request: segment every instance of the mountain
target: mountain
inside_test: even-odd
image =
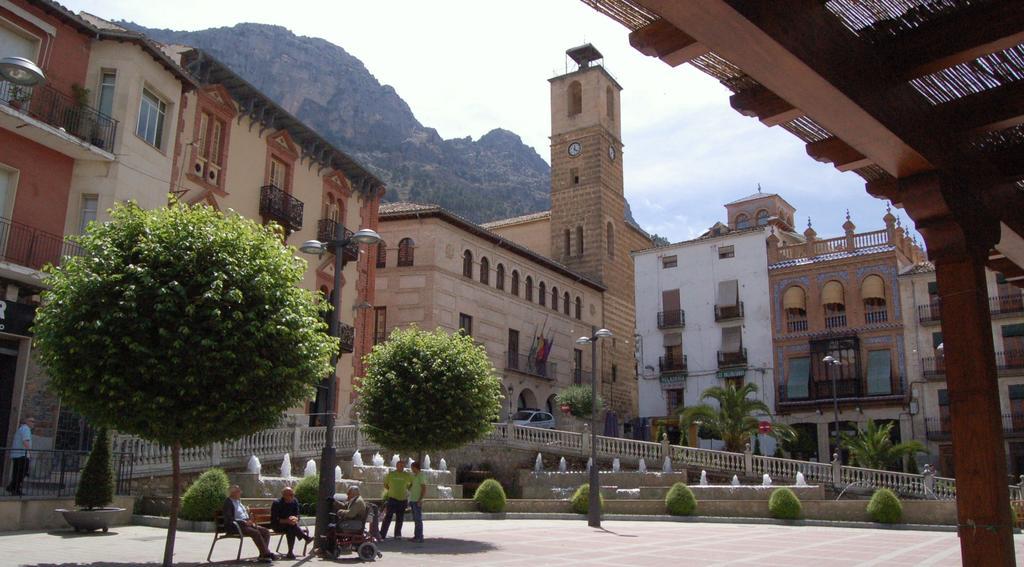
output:
[[[435,129],[423,126],[392,86],[380,84],[361,61],[338,46],[319,38],[297,36],[284,27],[249,23],[190,32],[145,28],[130,22],[116,22],[129,29],[139,31],[160,42],[190,45],[206,50],[311,127],[373,171],[388,187],[387,201],[406,200],[437,204],[479,223],[549,209],[550,166],[514,132],[496,128],[475,141],[470,138],[442,139]]]

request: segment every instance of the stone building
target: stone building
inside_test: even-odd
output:
[[[844,236],[821,240],[809,225],[800,241],[784,243],[777,234],[769,235],[768,260],[777,389],[776,409],[781,419],[796,428],[800,434],[796,456],[826,461],[835,450],[836,421],[840,432],[851,431],[871,420],[895,423],[894,432],[898,439],[911,439],[906,342],[898,275],[923,258],[923,252],[905,234],[891,213],[884,215],[885,229],[859,233],[849,216],[843,226]]]
[[[922,261],[899,274],[900,300],[903,313],[905,339],[909,353],[907,361],[907,381],[910,388],[914,438],[926,444],[928,451],[925,460],[937,468],[941,476],[954,477],[950,412],[950,399],[946,382],[946,370],[941,323],[942,303],[938,296],[934,264]],[[1024,296],[1019,288],[1008,283],[1002,273],[986,270],[985,279],[989,297],[992,334],[996,352],[996,364],[1008,474],[1014,479],[1024,473]]]

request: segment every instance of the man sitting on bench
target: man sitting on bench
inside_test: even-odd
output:
[[[235,531],[237,526],[242,536],[250,537],[259,549],[259,558],[261,562],[270,562],[278,557],[269,550],[270,530],[256,524],[251,520],[248,509],[240,500],[242,492],[239,486],[235,485],[230,487],[229,494],[222,507],[222,514],[225,530],[230,533]]]

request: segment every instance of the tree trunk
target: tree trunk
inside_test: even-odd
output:
[[[163,567],[172,567],[173,563],[173,555],[180,502],[180,451],[181,447],[180,443],[176,441],[172,446],[172,495],[170,513],[167,536],[164,553],[163,563]]]

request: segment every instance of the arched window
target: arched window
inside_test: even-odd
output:
[[[582,316],[582,300],[580,297],[576,297],[575,302],[575,319],[580,320]]]
[[[808,330],[807,329],[806,294],[803,288],[798,286],[792,286],[785,290],[783,297],[783,309],[786,317],[787,333],[800,332]]]
[[[568,228],[564,230],[564,235],[563,252],[565,256],[571,256],[571,233]]]
[[[531,276],[527,276],[525,279],[525,300],[533,302],[533,280]]]
[[[397,265],[400,267],[414,266],[414,241],[410,238],[403,238],[399,243]]]
[[[557,287],[553,286],[551,292],[552,297],[551,298],[551,308],[556,311],[558,310],[558,306],[559,294]]]
[[[515,296],[519,296],[519,292],[520,278],[518,270],[513,270],[511,276],[511,293]]]
[[[607,256],[610,258],[614,258],[615,252],[614,253],[615,246],[614,227],[610,220],[607,224]]]
[[[464,277],[471,278],[473,277],[473,256],[470,250],[465,250],[463,258],[463,273]]]
[[[861,284],[861,296],[864,304],[865,322],[869,324],[887,322],[887,306],[884,281],[880,276],[873,274],[866,277]]]
[[[546,296],[547,290],[546,285],[543,281],[538,284],[538,301],[541,306],[545,306],[547,301]]]
[[[751,225],[749,215],[742,213],[735,217],[735,226],[736,230],[749,228]]]
[[[767,210],[761,209],[756,214],[756,224],[759,226],[764,226],[768,223],[769,214]]]
[[[484,284],[489,284],[489,260],[485,257],[481,257],[480,264],[480,272],[479,281]]]
[[[563,311],[566,316],[570,316],[571,301],[569,292],[564,292],[563,297]]]
[[[833,280],[826,283],[822,289],[822,304],[825,310],[826,328],[837,328],[846,327],[845,291],[842,285],[839,281]]]
[[[496,288],[499,290],[505,290],[505,269],[503,264],[499,263],[496,268]]]
[[[578,256],[582,256],[584,252],[584,240],[583,236],[584,234],[582,225],[578,225],[576,228],[576,252]]]
[[[381,242],[377,244],[376,263],[376,267],[382,269],[386,267],[386,261],[387,255],[386,246],[385,242],[381,241]]]
[[[606,113],[608,118],[614,121],[615,115],[615,106],[614,93],[612,88],[609,85],[606,89]]]
[[[571,117],[580,114],[582,111],[582,86],[578,81],[574,81],[569,85],[567,93],[568,98],[567,102],[568,114]]]

